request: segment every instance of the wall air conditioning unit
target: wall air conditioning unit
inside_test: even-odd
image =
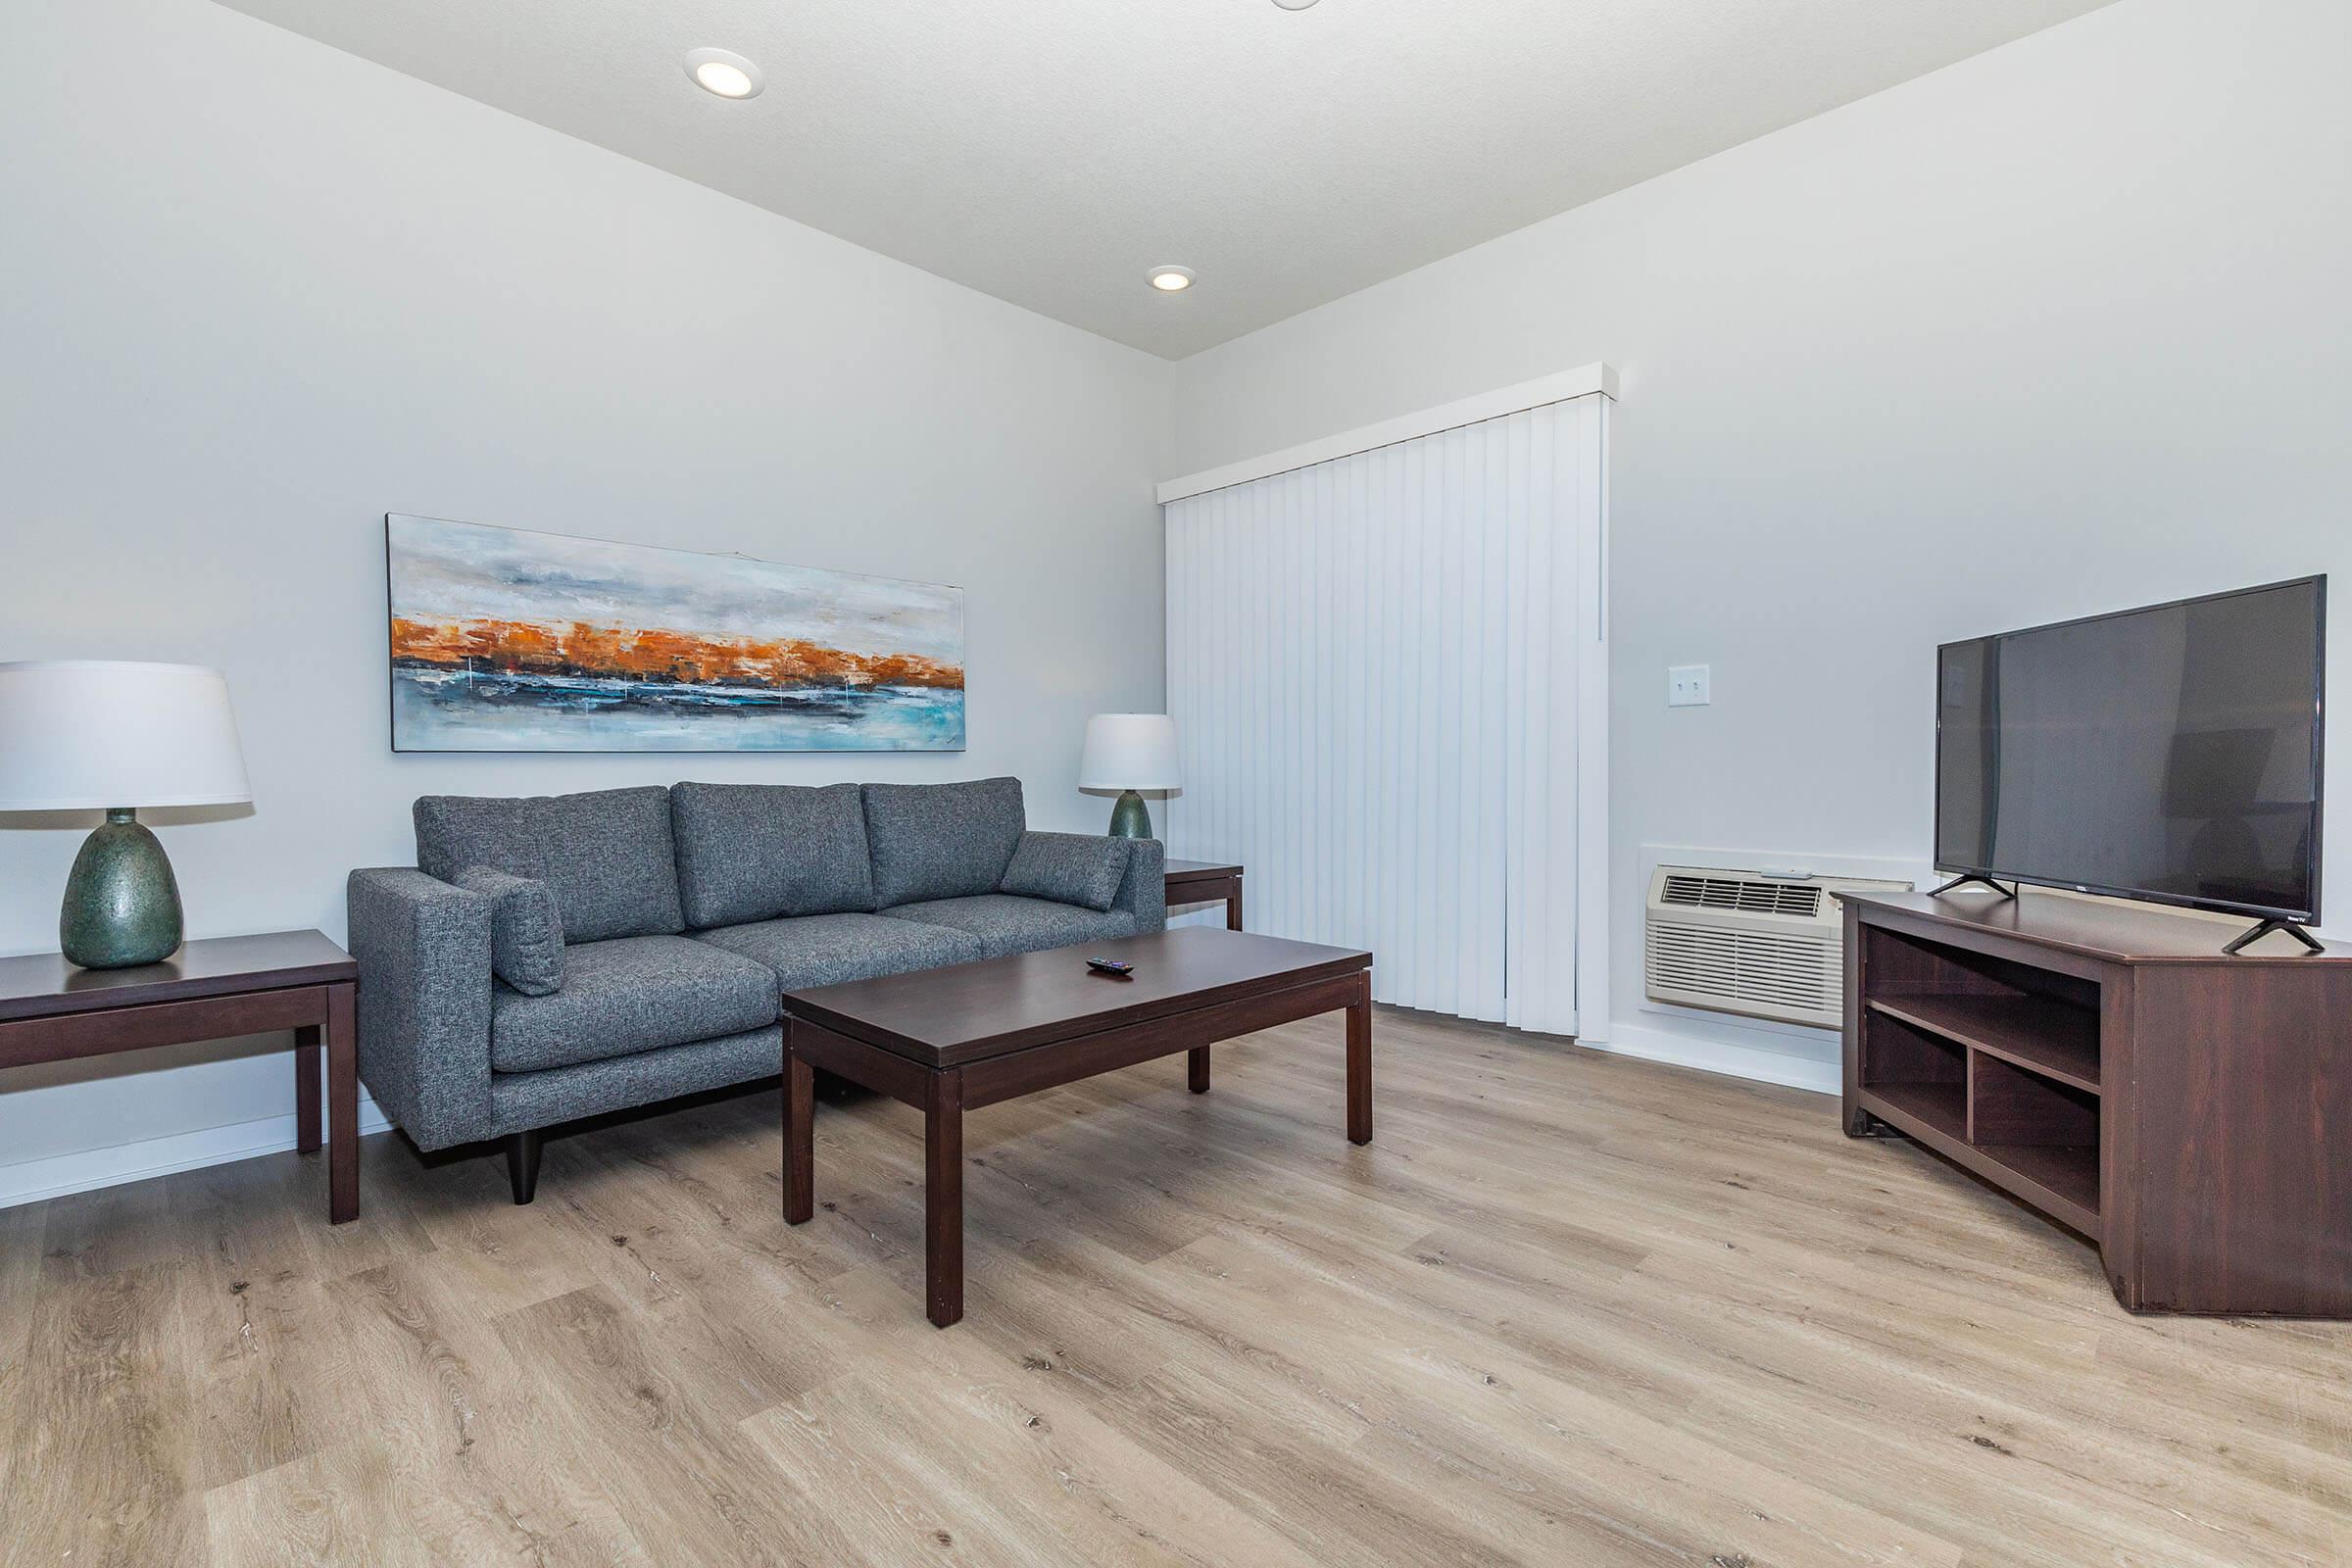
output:
[[[1644,969],[1646,996],[1657,1002],[1824,1028],[1841,1027],[1843,970],[1841,892],[1901,890],[1908,883],[1847,878],[1775,876],[1740,870],[1659,865],[1652,876],[1645,906]]]

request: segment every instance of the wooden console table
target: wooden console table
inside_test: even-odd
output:
[[[1170,906],[1224,901],[1227,911],[1227,930],[1243,930],[1242,898],[1243,865],[1238,864],[1170,859],[1165,862],[1164,875],[1165,902]]]
[[[320,1054],[324,1047],[330,1222],[356,1219],[359,1210],[355,993],[358,968],[350,956],[317,930],[191,941],[162,963],[122,969],[85,971],[56,954],[0,958],[0,1068],[287,1029],[294,1031],[298,1147],[306,1152],[321,1148]]]
[[[1845,895],[1844,1128],[1857,1138],[1897,1130],[2093,1242],[2119,1302],[2132,1311],[2352,1317],[2352,949],[2334,943],[2312,955],[2284,942],[2225,956],[2234,930],[2192,918],[2029,892],[2017,900],[1978,893]]]

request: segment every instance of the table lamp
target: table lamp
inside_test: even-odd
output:
[[[1153,836],[1148,808],[1138,790],[1170,790],[1180,788],[1175,727],[1169,715],[1144,713],[1102,713],[1089,718],[1079,784],[1081,790],[1121,792],[1113,808],[1108,832],[1110,836],[1140,839]]]
[[[66,884],[60,919],[61,946],[68,960],[86,968],[116,968],[158,962],[178,949],[182,936],[182,910],[173,872],[159,839],[136,818],[136,808],[239,804],[251,799],[224,677],[218,669],[176,664],[85,661],[0,662],[0,811],[103,809],[106,818],[82,844]]]

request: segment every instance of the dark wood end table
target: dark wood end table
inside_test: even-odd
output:
[[[1211,1044],[1336,1009],[1347,1011],[1347,1133],[1359,1146],[1372,1140],[1370,953],[1196,927],[787,993],[784,997],[783,1207],[789,1224],[808,1221],[813,1210],[812,1068],[822,1068],[924,1111],[926,1135],[926,1291],[929,1321],[944,1329],[963,1313],[962,1116],[970,1110],[1179,1052],[1189,1053],[1189,1082],[1195,1093],[1206,1090]],[[1113,956],[1135,965],[1131,979],[1103,977],[1086,968],[1088,956]]]
[[[0,1068],[287,1029],[294,1031],[298,1147],[308,1153],[321,1147],[320,1054],[324,1049],[330,1222],[356,1219],[359,1208],[355,999],[358,964],[346,952],[315,929],[191,941],[161,963],[122,969],[85,971],[54,954],[0,958]]]
[[[1240,864],[1170,859],[1165,862],[1164,875],[1165,902],[1170,906],[1223,901],[1227,907],[1227,930],[1243,931],[1243,886],[1244,866]]]

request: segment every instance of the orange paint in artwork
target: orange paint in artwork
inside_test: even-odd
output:
[[[487,619],[449,621],[393,618],[392,658],[407,665],[733,685],[889,685],[963,689],[962,668],[909,654],[861,655],[792,639],[769,641],[712,636],[659,628],[631,628]]]

